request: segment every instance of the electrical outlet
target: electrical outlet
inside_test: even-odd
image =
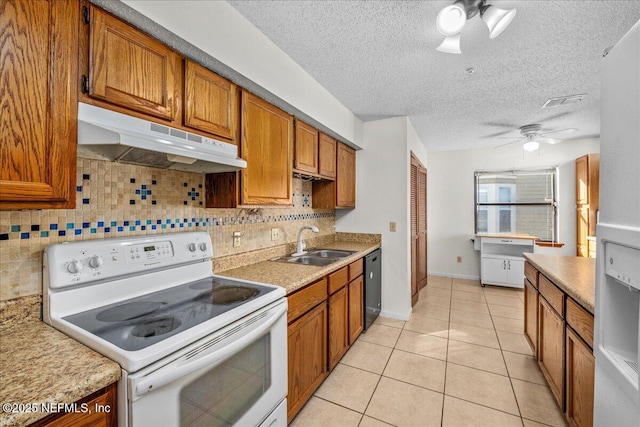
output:
[[[389,224],[389,228],[390,232],[396,232],[396,222],[390,222]]]
[[[280,232],[279,228],[272,228],[271,231],[271,240],[274,241],[279,240],[280,238]]]
[[[239,247],[241,243],[241,233],[239,232],[233,232],[233,247]]]
[[[457,256],[456,261],[457,259],[457,263],[462,263],[462,258],[461,256]]]

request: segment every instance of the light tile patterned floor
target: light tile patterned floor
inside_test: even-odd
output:
[[[339,426],[441,426],[445,427],[486,426],[496,427],[545,425],[564,426],[563,418],[523,335],[523,291],[515,289],[489,286],[482,288],[478,281],[429,276],[427,287],[422,290],[409,322],[379,317],[371,328],[359,338],[292,423],[294,427]]]

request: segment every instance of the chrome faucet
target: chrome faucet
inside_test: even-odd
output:
[[[318,227],[305,225],[300,230],[298,236],[297,249],[295,253],[291,255],[294,256],[298,256],[302,255],[306,253],[305,248],[305,244],[302,239],[302,232],[306,229],[308,229],[316,233],[320,232],[319,231]]]

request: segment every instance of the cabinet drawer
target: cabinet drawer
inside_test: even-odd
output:
[[[349,272],[349,266],[346,266],[328,275],[329,280],[328,289],[330,295],[337,291],[343,287],[348,283]]]
[[[541,273],[539,276],[539,288],[540,292],[547,301],[556,311],[562,317],[564,317],[564,300],[565,294],[559,289],[543,275]]]
[[[351,282],[352,281],[363,273],[363,259],[359,259],[348,266],[349,272],[349,282]]]
[[[594,317],[571,298],[567,298],[566,311],[566,318],[567,322],[590,347],[593,348],[594,320]]]
[[[325,277],[305,288],[294,293],[288,297],[288,323],[293,321],[313,307],[327,298],[327,281]]]
[[[525,262],[525,276],[529,281],[531,285],[537,289],[538,289],[538,272],[536,268],[528,262]]]

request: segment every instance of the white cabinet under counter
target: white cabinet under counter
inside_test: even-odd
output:
[[[480,234],[475,237],[474,246],[480,250],[481,262],[481,282],[482,286],[488,285],[494,285],[520,288],[524,288],[524,262],[523,253],[533,253],[535,242],[538,237],[527,235],[484,235]]]

